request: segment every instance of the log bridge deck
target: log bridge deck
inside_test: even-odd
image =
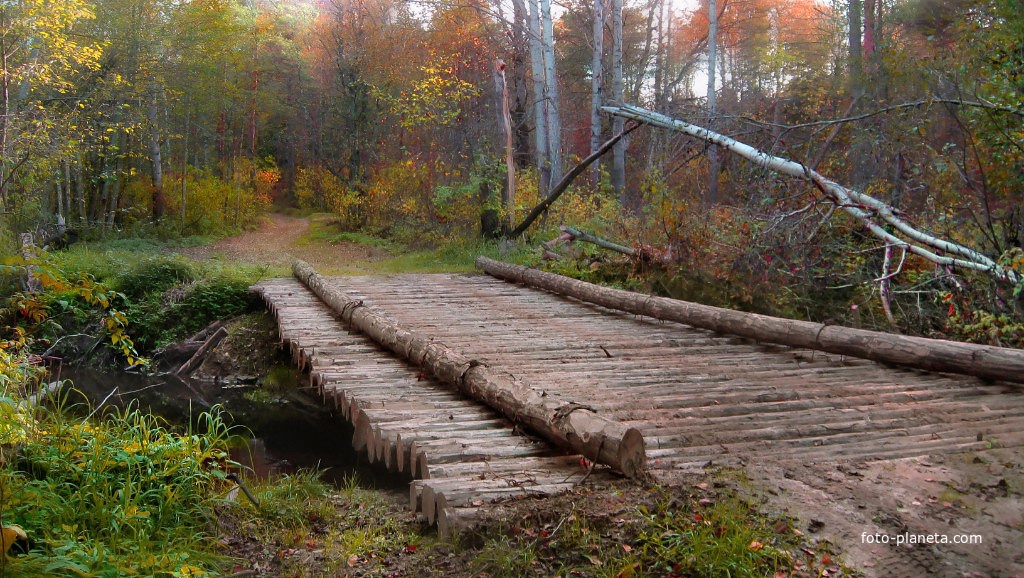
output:
[[[893,459],[984,449],[996,440],[1001,447],[1024,446],[1024,398],[1015,384],[893,367],[837,355],[763,344],[614,310],[478,274],[407,274],[384,276],[324,277],[326,283],[397,323],[489,367],[642,432],[649,473],[721,462],[724,458],[808,462]],[[317,390],[354,428],[353,444],[371,460],[410,479],[410,505],[446,533],[472,520],[480,507],[499,499],[566,492],[589,474],[581,458],[522,432],[507,418],[439,382],[353,329],[297,279],[271,279],[255,286],[278,321],[281,339]],[[613,475],[600,467],[588,479]]]

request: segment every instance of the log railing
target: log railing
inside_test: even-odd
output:
[[[476,262],[478,267],[493,276],[551,291],[610,308],[659,319],[674,321],[700,328],[752,339],[758,341],[816,350],[920,369],[969,375],[987,379],[1024,383],[1024,350],[892,334],[833,325],[765,316],[604,287],[558,275],[494,260],[480,256]]]

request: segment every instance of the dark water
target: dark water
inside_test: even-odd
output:
[[[337,484],[354,477],[363,485],[397,489],[404,488],[406,483],[368,465],[351,449],[352,429],[344,420],[323,406],[318,399],[295,384],[274,387],[272,392],[255,384],[233,384],[185,379],[170,374],[151,376],[126,373],[110,374],[89,369],[64,367],[58,371],[51,369],[51,378],[71,381],[75,389],[64,394],[67,403],[83,403],[77,411],[90,412],[135,404],[142,410],[163,417],[173,427],[183,427],[216,405],[222,407],[240,442],[232,451],[232,458],[251,470],[250,475],[266,478],[294,473],[301,469],[316,469],[325,481]]]

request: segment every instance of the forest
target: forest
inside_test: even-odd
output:
[[[4,3],[0,13],[3,91],[0,186],[6,236],[31,229],[52,237],[147,229],[173,234],[218,233],[247,226],[276,202],[333,212],[344,226],[414,245],[435,245],[524,232],[543,241],[544,229],[564,224],[650,248],[669,270],[689,270],[738,307],[766,300],[789,315],[820,316],[809,295],[833,301],[829,313],[861,323],[927,333],[944,327],[960,337],[1012,344],[1021,340],[1018,302],[1024,215],[1021,210],[1023,25],[1018,2],[722,0],[697,6],[664,2],[495,2],[290,1],[24,0]],[[533,228],[513,227],[579,162],[625,129],[625,118],[601,110],[607,104],[634,104],[723,134],[840,184],[857,195],[839,199],[807,175],[785,176],[705,140],[657,128],[632,131],[591,165]]]
[[[632,271],[658,269],[657,291],[753,310],[1006,345],[1020,345],[1024,220],[1021,183],[1024,158],[1024,17],[1017,0],[719,0],[703,3],[534,1],[250,0],[16,0],[0,5],[0,41],[3,108],[0,129],[0,189],[4,242],[14,252],[21,232],[35,232],[39,245],[115,234],[218,235],[251,226],[275,204],[333,213],[341,227],[417,247],[480,242],[481,237],[522,237],[539,242],[557,237],[562,224],[645,250]],[[758,154],[790,163],[788,175],[727,145],[664,124],[677,120],[734,140]],[[659,114],[663,123],[637,128],[618,105]]]

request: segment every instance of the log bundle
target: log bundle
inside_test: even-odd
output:
[[[1014,349],[885,333],[846,327],[766,316],[604,287],[558,275],[494,260],[480,256],[476,266],[495,277],[543,289],[610,308],[764,342],[827,352],[896,365],[940,372],[958,373],[988,379],[1024,383],[1024,351]]]

